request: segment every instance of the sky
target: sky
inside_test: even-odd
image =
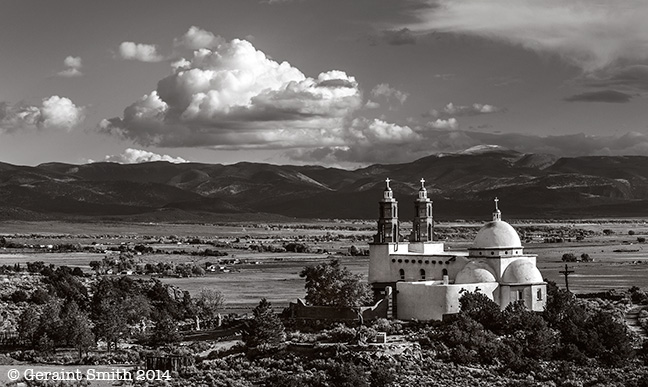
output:
[[[642,0],[148,0],[129,1],[61,0],[4,0],[0,22],[0,162],[24,165],[57,162],[78,164],[101,161],[129,163],[163,160],[174,162],[233,163],[247,161],[280,164],[308,164],[352,168],[373,164],[408,162],[432,154],[458,152],[486,145],[496,145],[526,153],[549,153],[561,156],[604,155],[648,155],[648,22],[648,3]]]

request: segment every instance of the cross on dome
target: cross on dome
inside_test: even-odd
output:
[[[495,204],[495,210],[493,213],[493,221],[500,221],[501,219],[501,212],[498,207],[498,204],[499,200],[496,196],[494,200]]]
[[[425,179],[423,178],[422,177],[420,181],[421,183],[421,188],[424,189],[425,187]]]
[[[386,183],[386,189],[389,190],[391,189],[389,185],[389,184],[391,180],[388,178],[387,177],[385,181]]]

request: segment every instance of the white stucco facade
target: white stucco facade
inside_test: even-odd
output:
[[[464,292],[482,292],[504,309],[511,303],[521,300],[532,311],[543,311],[546,304],[546,284],[536,266],[536,256],[524,253],[518,234],[512,226],[502,220],[496,199],[496,206],[493,219],[482,227],[468,251],[446,251],[443,243],[433,241],[432,234],[422,236],[414,232],[408,242],[393,234],[388,242],[377,235],[370,247],[369,281],[377,295],[387,286],[396,289],[394,303],[395,317],[400,319],[439,320],[445,315],[459,312],[459,299]],[[423,185],[415,204],[418,214],[426,214],[429,218],[417,217],[413,223],[433,225],[431,205]],[[387,223],[398,226],[398,220],[392,217],[378,220],[379,227]],[[389,206],[397,205],[388,184],[384,197],[390,197]],[[419,211],[425,204],[427,211]]]

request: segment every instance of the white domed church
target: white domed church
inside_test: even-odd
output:
[[[370,246],[369,281],[376,295],[384,295],[389,286],[392,290],[392,316],[400,319],[441,320],[444,315],[458,313],[460,308],[459,299],[464,292],[481,292],[498,304],[503,309],[512,302],[522,300],[529,310],[542,311],[546,304],[546,284],[536,265],[536,256],[524,252],[519,236],[513,227],[501,219],[501,212],[496,198],[493,219],[482,227],[468,251],[446,251],[443,243],[434,241],[434,223],[432,213],[432,202],[428,197],[423,178],[414,206],[416,211],[411,234],[408,241],[403,241],[399,234],[398,205],[387,178],[383,198],[379,201],[380,211],[378,222],[378,232]]]

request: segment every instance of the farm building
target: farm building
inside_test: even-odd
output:
[[[542,311],[546,303],[546,284],[536,265],[536,255],[525,254],[518,234],[510,224],[502,220],[496,197],[492,220],[481,228],[468,251],[445,251],[444,244],[433,240],[434,222],[432,212],[432,202],[428,197],[423,178],[415,202],[415,215],[412,232],[407,242],[399,234],[398,205],[387,179],[382,198],[379,203],[380,211],[378,222],[378,231],[370,248],[369,281],[377,297],[383,297],[388,286],[393,290],[392,309],[393,316],[401,319],[440,320],[445,315],[459,312],[459,299],[463,292],[481,292],[498,304],[503,309],[511,303],[520,300],[532,311]]]

